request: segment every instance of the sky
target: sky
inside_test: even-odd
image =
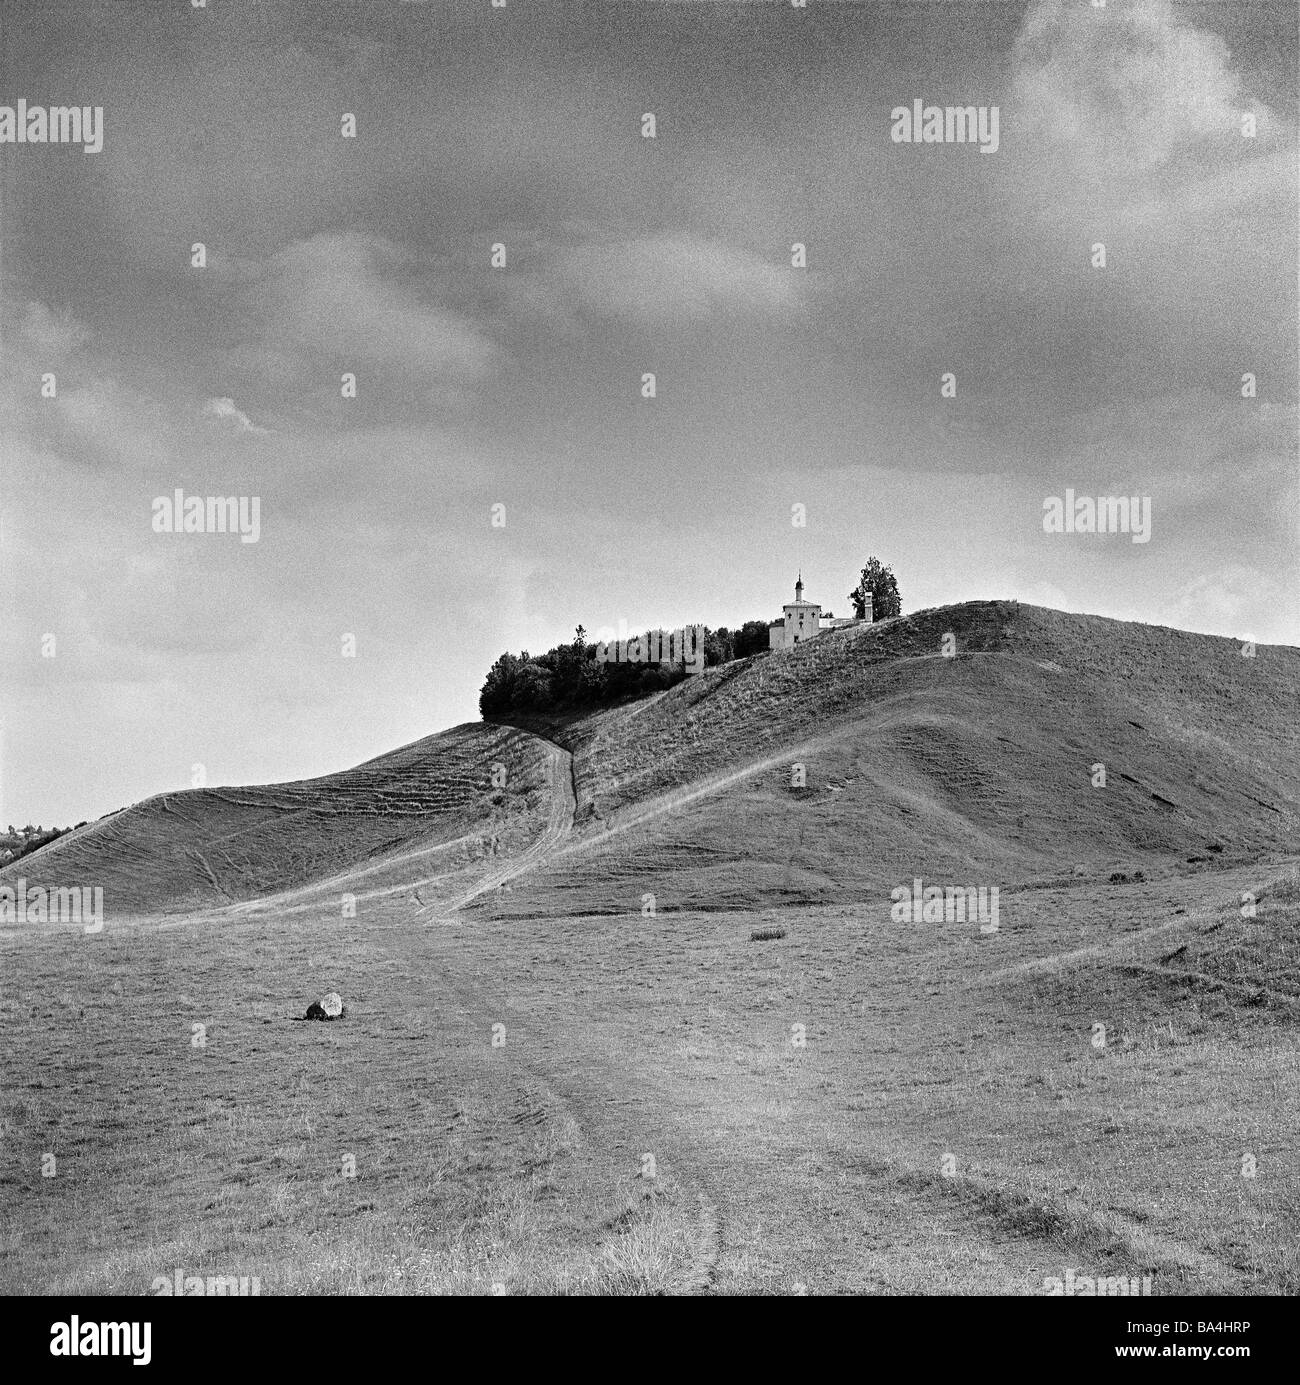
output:
[[[268,783],[329,773],[477,715],[477,689],[500,652],[544,649],[586,630],[776,620],[801,569],[808,598],[839,615],[869,555],[894,569],[906,610],[1000,597],[1272,643],[1300,644],[1297,478],[1297,10],[1287,1],[1065,0],[654,4],[615,0],[312,1],[8,0],[0,14],[0,104],[102,106],[103,148],[0,143],[0,699],[0,823],[67,825],[191,784]],[[1150,536],[1044,532],[1044,505],[1065,494],[1150,497]],[[157,533],[155,502],[176,492],[258,500],[257,541],[232,533]],[[998,108],[999,144],[896,142],[893,111],[922,104]]]

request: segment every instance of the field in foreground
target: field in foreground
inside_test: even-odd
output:
[[[93,881],[97,853],[134,851],[129,902],[99,935],[60,925],[9,930],[3,940],[0,1289],[146,1294],[157,1275],[258,1276],[261,1292],[806,1292],[1041,1293],[1049,1276],[1152,1277],[1154,1292],[1295,1293],[1300,1286],[1300,1029],[1300,890],[1296,854],[1295,651],[1263,651],[1262,673],[1206,639],[987,604],[731,669],[616,714],[525,731],[465,727],[326,782],[151,801],[22,862],[28,879],[56,883],[60,859]],[[912,878],[1001,887],[999,927],[892,919],[889,888]],[[344,1023],[298,1023],[307,1001],[334,988],[350,1003]],[[962,630],[966,658],[935,660],[931,627]],[[335,824],[358,796],[369,835],[360,845]],[[1099,797],[1086,767],[1108,762],[1118,793]],[[1171,649],[1215,676],[1192,690]],[[518,778],[497,802],[489,767],[503,762]],[[795,759],[809,784],[789,788]]]

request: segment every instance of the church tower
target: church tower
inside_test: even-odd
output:
[[[795,600],[783,607],[783,620],[769,627],[769,648],[791,648],[812,638],[820,632],[821,604],[808,602],[803,599],[803,585],[800,571],[795,586]]]
[[[804,586],[800,570],[795,583],[795,600],[783,606],[783,619],[769,624],[769,648],[774,649],[790,649],[815,637],[821,633],[872,623],[873,616],[871,591],[866,591],[864,617],[834,617],[830,612],[823,614],[820,604],[804,600]]]

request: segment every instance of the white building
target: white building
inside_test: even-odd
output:
[[[800,572],[795,587],[795,601],[783,606],[783,619],[769,624],[769,647],[773,649],[787,649],[813,638],[823,631],[872,622],[872,600],[869,592],[866,596],[865,619],[849,618],[835,618],[829,612],[823,617],[821,604],[803,601],[803,585]]]

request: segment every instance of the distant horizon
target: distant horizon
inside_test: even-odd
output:
[[[245,780],[204,784],[201,788],[267,787],[285,783],[297,783],[346,772],[435,736],[487,721],[509,724],[509,716],[487,717],[477,714],[430,730],[398,743],[364,754],[360,759],[314,773],[263,780]],[[964,599],[911,610],[904,609],[898,616],[870,622],[875,625],[891,620],[919,616],[937,610],[966,605],[1009,603],[1067,615],[1168,629],[1188,634],[1240,643],[1248,637],[1195,630],[1163,623],[1121,618],[1088,611],[1073,611],[1009,597],[985,597]],[[122,803],[86,817],[64,822],[49,821],[28,815],[20,820],[18,816],[0,814],[0,827],[12,823],[17,829],[29,825],[47,828],[67,828],[89,824],[163,794],[187,792],[194,786],[175,785],[156,789],[139,799]],[[1300,650],[1300,646],[1281,642],[1256,640],[1256,648],[1286,648]],[[530,654],[544,652],[555,645],[538,646],[535,651],[525,644]],[[641,628],[637,633],[669,627],[649,625]],[[723,623],[708,630],[724,628],[735,630],[737,626]],[[504,650],[499,652],[515,654],[523,651]]]

